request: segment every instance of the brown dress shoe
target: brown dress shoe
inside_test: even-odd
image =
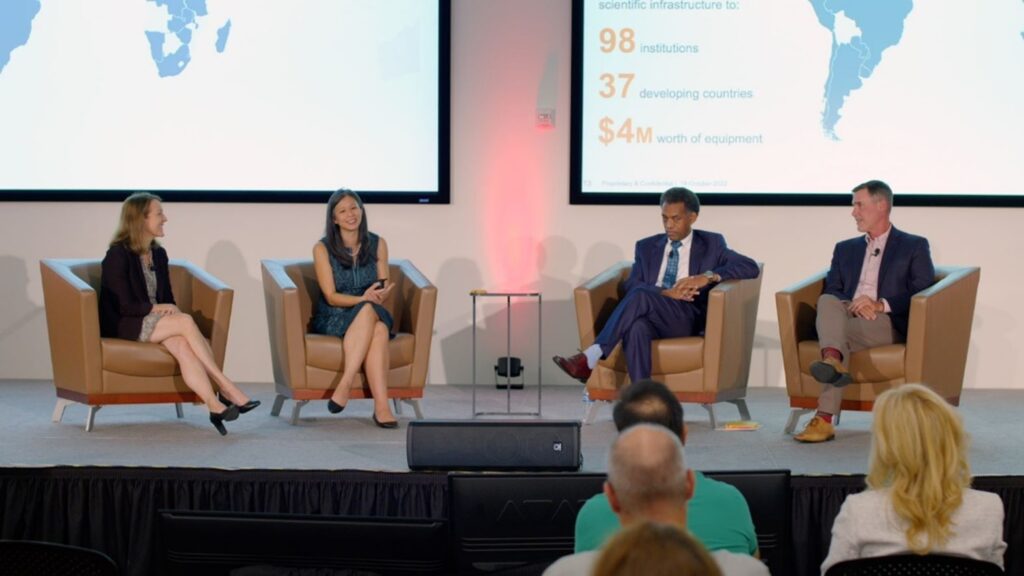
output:
[[[571,377],[585,383],[590,376],[592,371],[588,366],[586,356],[581,352],[569,357],[554,356],[553,360],[559,368]]]
[[[811,375],[819,382],[825,384],[830,384],[836,387],[843,387],[853,382],[852,378],[848,372],[847,368],[843,366],[842,362],[832,357],[827,357],[811,364],[810,369]]]
[[[803,431],[794,437],[795,440],[805,443],[818,443],[833,440],[835,437],[835,430],[834,425],[815,415],[809,422]]]

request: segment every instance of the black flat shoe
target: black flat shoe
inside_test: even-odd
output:
[[[346,405],[341,405],[337,403],[330,399],[329,398],[327,405],[329,412],[333,414],[337,414],[342,412],[345,409]]]
[[[397,420],[383,422],[377,419],[375,412],[372,416],[372,419],[375,425],[381,428],[389,429],[393,429],[398,428],[399,424]]]
[[[230,405],[223,411],[219,413],[210,412],[209,418],[211,423],[222,436],[227,435],[227,430],[223,423],[226,421],[232,421],[237,419],[239,415],[239,411],[238,406]]]
[[[256,408],[261,405],[261,401],[255,400],[251,400],[248,402],[237,407],[240,414],[244,414]],[[218,392],[217,397],[220,402],[229,407],[234,405],[231,401],[226,398],[222,393]]]

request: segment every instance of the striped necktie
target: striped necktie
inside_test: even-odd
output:
[[[668,256],[668,260],[662,282],[662,287],[667,289],[672,287],[676,283],[679,264],[679,249],[682,243],[681,241],[671,241],[671,250]]]

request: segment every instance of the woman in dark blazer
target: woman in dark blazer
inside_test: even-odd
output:
[[[176,307],[170,283],[167,253],[155,240],[164,236],[163,226],[167,222],[159,196],[141,192],[133,194],[123,202],[119,225],[102,264],[100,300],[100,324],[102,336],[162,344],[178,362],[184,381],[205,403],[210,413],[210,421],[223,436],[227,433],[223,422],[232,420],[258,406],[260,402],[250,400],[218,367],[208,343],[191,316],[183,313]],[[214,392],[213,383],[220,389]]]

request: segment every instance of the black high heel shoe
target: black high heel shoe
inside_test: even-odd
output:
[[[239,414],[244,414],[256,408],[261,405],[261,401],[255,400],[251,400],[243,405],[237,405]],[[218,392],[217,397],[220,402],[226,406],[233,406],[235,405],[220,392]]]
[[[399,424],[397,420],[389,421],[379,421],[374,412],[372,419],[375,425],[381,428],[390,429],[398,428]]]
[[[335,414],[341,413],[345,409],[346,405],[341,405],[335,402],[329,398],[327,406],[330,413]]]
[[[223,423],[226,421],[232,421],[237,419],[239,415],[239,408],[234,405],[228,405],[228,407],[223,411],[219,413],[210,412],[209,418],[211,423],[222,436],[227,435],[227,430]]]

